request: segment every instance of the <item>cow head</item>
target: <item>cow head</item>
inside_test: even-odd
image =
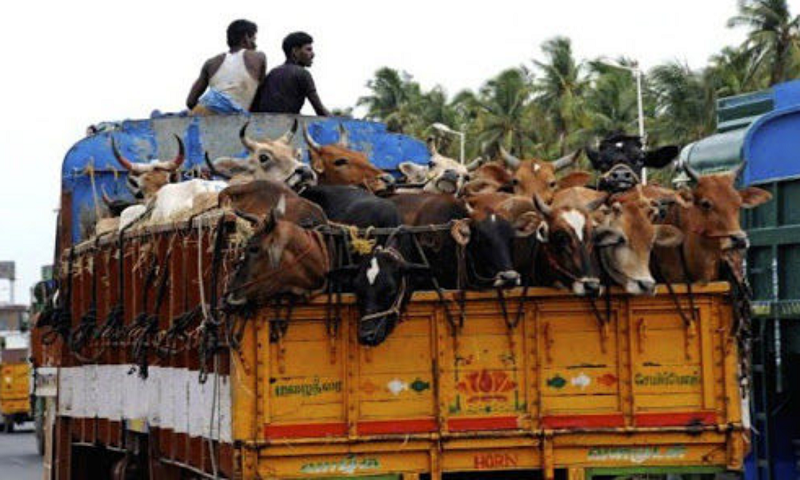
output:
[[[553,195],[558,188],[566,188],[572,186],[586,185],[592,177],[586,172],[573,172],[559,180],[556,176],[556,172],[573,164],[580,154],[580,150],[551,162],[535,159],[520,160],[501,147],[500,152],[507,166],[514,172],[512,181],[515,194],[531,198],[537,195],[544,201],[548,203],[552,200]]]
[[[226,307],[234,309],[243,307],[248,304],[260,305],[277,295],[288,294],[303,296],[322,287],[325,281],[329,262],[327,250],[317,231],[304,229],[293,222],[284,220],[286,200],[282,196],[277,204],[263,220],[248,214],[239,213],[254,225],[254,233],[247,242],[224,296]]]
[[[538,195],[533,198],[537,208],[544,217],[536,229],[536,237],[540,244],[540,256],[546,264],[536,266],[552,283],[569,288],[577,295],[595,297],[601,293],[601,284],[598,277],[597,270],[592,258],[593,250],[593,225],[590,216],[585,209],[566,207],[552,207],[547,204]]]
[[[587,147],[586,153],[594,169],[601,174],[599,185],[600,189],[614,193],[628,190],[640,182],[643,167],[659,169],[666,166],[679,154],[679,148],[675,146],[666,146],[653,150],[645,151],[640,137],[616,133],[605,138],[601,141],[597,150]]]
[[[347,132],[340,124],[339,128],[340,136],[338,143],[321,146],[311,137],[306,124],[303,128],[304,136],[309,149],[312,167],[318,176],[320,184],[337,185],[356,185],[361,186],[372,192],[381,192],[390,189],[394,183],[394,178],[371,164],[365,154],[350,149]]]
[[[434,138],[429,138],[427,143],[430,155],[429,163],[425,165],[419,165],[412,162],[402,162],[397,166],[404,175],[409,183],[424,184],[423,190],[432,193],[458,194],[469,177],[468,167],[450,158],[441,155],[437,150]]]
[[[497,192],[513,193],[515,184],[514,180],[513,173],[507,169],[499,162],[493,161],[476,165],[476,160],[467,166],[470,171],[470,180],[464,186],[462,193],[465,196]]]
[[[503,217],[494,212],[486,212],[474,211],[468,219],[457,220],[451,229],[451,235],[459,245],[466,248],[468,273],[471,281],[482,287],[506,288],[518,286],[520,282],[520,274],[514,270],[512,257],[513,239],[518,236],[527,236],[533,233],[533,230],[522,225],[513,224]]]
[[[656,283],[650,271],[650,259],[653,246],[672,247],[678,246],[683,240],[683,234],[676,227],[669,225],[653,225],[652,220],[659,215],[656,201],[638,197],[622,203],[616,202],[607,208],[594,231],[595,248],[599,249],[599,256],[602,267],[612,280],[625,288],[627,292],[634,295],[647,294],[654,294]]]
[[[301,149],[293,147],[292,141],[298,125],[297,119],[295,120],[292,127],[279,138],[272,140],[267,139],[261,140],[255,140],[247,136],[246,131],[250,122],[243,124],[239,134],[241,142],[249,152],[248,162],[257,167],[253,169],[255,179],[283,182],[294,189],[298,190],[316,183],[316,177],[313,170],[302,162],[302,153]]]
[[[180,137],[175,135],[178,145],[178,152],[175,158],[170,161],[154,160],[148,163],[133,163],[121,154],[113,137],[111,141],[112,149],[117,162],[128,171],[126,185],[137,200],[148,200],[154,197],[160,188],[169,183],[179,182],[180,178],[179,168],[184,161],[185,151],[183,143]]]
[[[749,244],[747,234],[740,228],[739,213],[741,208],[752,208],[768,201],[772,198],[771,193],[756,187],[749,187],[736,191],[735,186],[736,179],[744,168],[743,164],[731,172],[701,176],[688,165],[684,166],[689,176],[697,183],[691,192],[684,192],[683,199],[688,205],[685,209],[686,222],[690,230],[687,234],[691,234],[707,247],[723,251],[728,250],[739,250],[747,248]]]

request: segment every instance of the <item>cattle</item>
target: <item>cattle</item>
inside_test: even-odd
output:
[[[624,202],[615,202],[605,209],[594,231],[594,242],[603,271],[616,283],[624,288],[626,292],[635,295],[654,294],[656,283],[650,269],[651,256],[654,246],[674,248],[683,241],[683,233],[672,225],[654,225],[652,219],[658,217],[658,209],[651,200],[639,195],[628,199]]]
[[[122,155],[112,137],[111,142],[112,150],[117,162],[127,170],[126,185],[136,200],[150,200],[165,184],[178,182],[180,178],[178,170],[184,161],[185,155],[184,145],[180,137],[175,135],[178,146],[178,152],[175,158],[170,161],[153,160],[148,163],[136,163],[132,162]]]
[[[291,295],[297,297],[308,297],[311,293],[323,288],[330,268],[328,251],[322,234],[314,230],[303,228],[296,223],[285,219],[287,203],[285,197],[281,198],[267,216],[259,218],[249,214],[241,214],[255,225],[254,233],[248,240],[223,297],[226,310],[242,308],[249,304],[262,305],[274,298],[283,295]]]
[[[296,223],[301,226],[308,228],[327,223],[327,219],[321,207],[310,201],[301,197],[284,183],[265,180],[256,180],[247,183],[230,185],[219,193],[219,205],[226,209],[255,216],[257,218],[265,218],[282,197],[286,205],[282,219]]]
[[[513,172],[513,190],[515,194],[533,199],[537,194],[544,202],[549,203],[557,190],[571,187],[584,185],[590,181],[591,175],[587,172],[575,171],[559,179],[555,176],[557,172],[573,164],[581,152],[577,151],[551,162],[544,161],[539,159],[531,159],[521,160],[511,154],[501,147],[500,153],[505,163]]]
[[[291,128],[281,136],[275,139],[263,139],[257,140],[250,138],[247,134],[249,122],[245,123],[240,129],[239,134],[240,141],[248,151],[248,156],[244,159],[238,159],[227,157],[219,158],[211,162],[206,154],[206,162],[213,174],[236,183],[244,182],[256,179],[261,180],[268,180],[285,183],[296,191],[316,183],[316,176],[311,168],[302,162],[302,150],[293,146],[292,141],[298,127],[298,123],[296,119]]]
[[[406,178],[406,183],[423,185],[421,191],[456,195],[460,193],[469,176],[468,166],[462,164],[453,159],[441,155],[438,151],[434,140],[431,136],[427,142],[430,158],[427,165],[421,165],[411,162],[402,162],[398,165],[398,169]],[[403,189],[403,193],[413,193],[415,189]]]
[[[475,168],[470,170],[470,180],[464,186],[462,191],[463,195],[467,197],[483,193],[501,192],[514,193],[514,180],[513,173],[506,168],[501,162],[493,161],[484,163],[480,163],[482,159],[478,158],[469,167],[478,163]]]
[[[304,136],[309,149],[311,166],[317,175],[321,185],[355,185],[365,188],[371,192],[386,192],[394,185],[394,178],[371,164],[364,153],[349,149],[348,133],[343,126],[339,125],[340,138],[336,144],[319,145],[311,136],[305,124],[303,130]]]
[[[587,210],[577,207],[550,206],[537,195],[534,199],[537,208],[543,217],[536,229],[536,238],[540,244],[536,256],[536,284],[571,289],[574,294],[581,296],[596,297],[603,291],[598,274],[598,267],[593,258],[594,244],[593,233],[594,229],[592,220]]]
[[[643,167],[658,169],[666,166],[679,154],[679,147],[672,145],[663,147],[653,150],[644,150],[641,137],[619,133],[614,133],[601,140],[597,149],[585,148],[586,154],[595,170],[601,174],[598,184],[598,189],[614,193],[623,192],[640,183]]]
[[[666,282],[710,282],[718,279],[721,263],[726,255],[746,249],[749,244],[747,235],[741,228],[739,217],[741,208],[749,209],[769,201],[772,197],[771,193],[756,187],[752,187],[736,190],[735,183],[744,166],[744,164],[730,172],[706,175],[700,175],[689,166],[685,165],[686,172],[697,184],[690,190],[680,192],[683,201],[672,204],[664,222],[675,226],[683,232],[685,238],[681,249],[658,247],[655,252],[661,276]]]
[[[321,207],[330,221],[352,225],[361,228],[373,227],[378,228],[389,228],[399,226],[402,222],[399,212],[392,202],[382,197],[378,197],[366,190],[352,185],[318,185],[305,190],[301,193],[302,197],[313,202]]]

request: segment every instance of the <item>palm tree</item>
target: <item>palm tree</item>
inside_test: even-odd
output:
[[[502,145],[518,155],[523,155],[526,146],[529,142],[530,126],[525,117],[532,90],[532,84],[529,72],[521,68],[512,68],[502,72],[488,81],[482,86],[477,95],[462,92],[457,100],[462,109],[474,111],[475,122],[480,125],[480,130],[477,134],[476,141],[481,145],[489,146]]]
[[[587,121],[584,109],[583,98],[588,83],[583,73],[583,64],[574,59],[571,47],[571,41],[565,37],[556,37],[544,42],[542,50],[546,58],[544,62],[534,60],[534,64],[542,74],[534,85],[537,93],[536,101],[548,115],[554,127],[556,133],[558,146],[561,154],[565,153],[570,142],[568,136],[578,134]]]
[[[711,84],[717,97],[737,95],[745,92],[767,87],[763,77],[758,75],[757,64],[751,50],[744,48],[725,47],[717,54],[711,57],[710,64],[706,70],[707,82]]]
[[[390,130],[402,133],[413,129],[413,125],[419,122],[417,111],[421,95],[421,88],[408,73],[398,71],[388,67],[384,67],[375,72],[375,78],[367,82],[367,86],[373,93],[358,99],[357,106],[367,106],[366,118],[384,122]]]
[[[649,73],[649,85],[656,104],[656,119],[654,123],[654,132],[660,140],[684,144],[712,133],[714,128],[714,95],[704,76],[699,72],[694,71],[684,63],[673,61],[654,67]]]
[[[635,81],[630,72],[617,68],[611,67],[599,61],[594,61],[589,64],[592,80],[591,86],[586,95],[586,108],[590,121],[587,133],[593,136],[601,137],[616,131],[632,131],[637,128],[638,116],[638,108]],[[624,66],[634,66],[633,62],[622,57],[616,62]]]
[[[744,26],[749,28],[748,37],[746,47],[752,51],[759,66],[767,75],[771,85],[797,77],[800,72],[800,16],[791,16],[786,0],[739,0],[739,13],[727,21],[730,27]]]

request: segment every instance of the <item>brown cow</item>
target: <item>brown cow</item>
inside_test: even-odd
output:
[[[537,195],[548,204],[557,190],[577,186],[586,185],[591,179],[591,173],[580,171],[571,172],[560,179],[556,178],[556,172],[573,164],[580,154],[580,150],[554,161],[549,162],[538,159],[531,159],[521,160],[507,152],[501,147],[500,152],[506,164],[513,172],[514,193],[531,198]]]
[[[314,230],[302,228],[294,222],[285,220],[286,206],[287,202],[281,198],[265,219],[261,220],[247,214],[243,215],[256,225],[254,233],[248,241],[241,258],[227,288],[224,298],[227,307],[232,308],[242,307],[249,303],[260,305],[277,295],[287,294],[304,297],[324,287],[330,266],[328,251],[322,234]]]
[[[308,146],[311,160],[311,166],[318,176],[320,185],[356,185],[361,186],[372,192],[380,192],[388,190],[394,183],[393,177],[371,164],[364,153],[352,150],[349,147],[347,131],[339,125],[340,137],[336,144],[320,145],[311,137],[305,124],[303,129],[304,136]]]
[[[685,235],[681,254],[680,249],[656,248],[656,257],[663,279],[670,282],[710,282],[718,279],[721,262],[726,254],[746,249],[748,245],[747,235],[741,228],[739,217],[741,208],[752,208],[770,200],[772,196],[769,192],[755,187],[748,187],[738,191],[734,188],[735,182],[744,164],[731,172],[701,176],[687,165],[686,170],[690,177],[696,182],[696,186],[690,191],[681,192],[684,202],[672,204],[665,222],[678,227]]]
[[[602,289],[593,256],[593,223],[586,209],[571,207],[552,207],[545,203],[538,195],[533,198],[537,208],[542,214],[543,218],[536,230],[536,238],[540,243],[535,260],[537,283],[571,289],[576,295],[595,297],[601,293]]]
[[[322,208],[310,201],[301,197],[285,184],[266,180],[256,180],[251,182],[229,186],[219,193],[219,205],[225,208],[263,218],[268,214],[281,198],[286,202],[284,220],[296,223],[305,227],[310,227],[325,224],[327,220]]]
[[[148,200],[155,197],[156,193],[166,184],[178,182],[180,178],[178,170],[185,158],[184,144],[179,136],[175,135],[178,146],[178,152],[175,158],[170,161],[153,160],[148,163],[136,163],[132,162],[122,155],[112,137],[111,144],[114,155],[117,161],[129,172],[126,179],[126,185],[137,200]]]
[[[670,225],[654,225],[652,219],[658,216],[658,208],[643,196],[630,199],[624,203],[616,202],[609,206],[600,219],[600,223],[595,229],[594,238],[595,246],[598,250],[601,265],[603,269],[614,282],[622,286],[629,293],[635,295],[655,293],[655,281],[650,270],[651,253],[654,247],[677,247],[683,240],[683,235],[679,229]]]

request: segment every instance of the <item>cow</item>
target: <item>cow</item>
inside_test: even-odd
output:
[[[587,184],[592,176],[587,172],[579,171],[572,172],[559,179],[555,176],[557,172],[573,164],[580,155],[580,150],[553,161],[549,162],[538,159],[531,159],[521,160],[500,147],[499,152],[507,166],[513,171],[513,190],[515,194],[533,199],[537,194],[544,202],[549,203],[557,190]]]
[[[246,183],[230,185],[219,193],[219,205],[225,209],[254,216],[260,219],[265,217],[282,197],[286,205],[284,212],[281,216],[283,220],[290,221],[307,228],[313,227],[327,223],[327,219],[322,208],[313,202],[301,197],[284,183],[265,180],[256,180]]]
[[[355,185],[365,188],[371,192],[385,192],[391,189],[394,183],[394,177],[371,164],[364,153],[349,149],[348,133],[340,123],[339,127],[340,137],[337,143],[325,145],[318,144],[309,133],[307,125],[303,125],[303,132],[309,151],[311,166],[318,176],[319,184],[324,185]]]
[[[692,189],[680,192],[683,201],[673,203],[664,222],[675,226],[683,232],[685,239],[680,249],[660,247],[656,248],[656,258],[662,279],[669,282],[698,282],[705,283],[719,279],[720,267],[725,256],[746,249],[749,245],[747,234],[741,228],[739,217],[741,208],[753,208],[770,200],[773,196],[768,192],[755,186],[737,190],[735,186],[736,180],[744,168],[742,164],[731,172],[701,175],[688,165],[683,166],[687,173],[696,183]]]
[[[250,138],[247,134],[249,122],[244,123],[239,132],[239,139],[248,152],[248,156],[244,159],[222,157],[211,162],[206,153],[206,163],[213,174],[234,183],[246,182],[254,179],[263,180],[268,180],[285,183],[297,191],[316,183],[316,176],[311,168],[302,162],[302,150],[293,146],[292,141],[298,127],[298,123],[296,119],[291,128],[278,138],[257,140]]]
[[[240,214],[254,224],[254,233],[248,240],[228,284],[224,297],[224,305],[227,310],[236,310],[249,304],[262,305],[274,298],[283,295],[305,298],[324,287],[330,268],[329,254],[322,234],[316,230],[303,228],[295,222],[286,219],[287,197],[281,197],[265,218],[245,213]]]
[[[510,193],[514,193],[514,178],[513,173],[506,168],[501,162],[493,161],[482,163],[480,162],[484,159],[480,158],[473,161],[468,167],[470,170],[470,180],[463,186],[462,195],[466,197],[483,193],[501,192]],[[475,168],[471,168],[474,164]]]
[[[180,176],[178,170],[185,160],[185,148],[180,136],[174,135],[178,145],[178,152],[174,159],[169,161],[153,160],[148,163],[136,163],[132,162],[122,155],[112,136],[111,143],[114,156],[118,163],[128,171],[126,185],[136,200],[142,201],[152,199],[165,184],[179,182]]]
[[[683,237],[682,232],[674,226],[653,224],[653,219],[658,217],[658,208],[651,199],[638,195],[628,198],[623,202],[616,201],[604,210],[594,231],[594,242],[602,269],[610,279],[624,288],[627,293],[635,295],[647,294],[651,295],[655,293],[656,282],[650,270],[652,251],[654,247],[674,248],[681,244]]]
[[[444,156],[439,153],[436,146],[435,139],[431,137],[427,141],[430,157],[428,165],[420,165],[413,162],[401,162],[397,167],[405,177],[406,183],[422,185],[422,189],[403,189],[402,193],[413,193],[417,191],[422,191],[434,193],[444,193],[458,196],[469,177],[469,166],[460,163],[453,159]]]
[[[610,135],[601,140],[597,149],[589,147],[585,148],[586,154],[595,170],[599,172],[598,189],[612,193],[624,192],[641,182],[643,167],[658,169],[666,166],[679,154],[679,147],[674,145],[664,146],[654,150],[644,149],[641,137],[617,132]]]
[[[588,209],[570,206],[550,206],[537,194],[533,199],[536,207],[542,215],[542,219],[536,229],[536,238],[539,243],[536,253],[535,263],[536,283],[545,286],[553,286],[569,289],[578,296],[597,297],[602,291],[597,265],[593,258],[594,246],[594,227]]]

